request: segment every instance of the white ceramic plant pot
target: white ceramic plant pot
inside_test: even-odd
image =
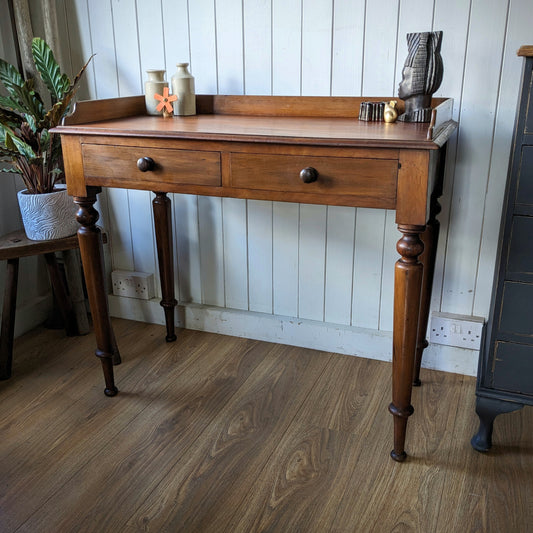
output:
[[[55,186],[56,190],[50,193],[42,194],[29,194],[26,189],[18,192],[18,198],[23,224],[27,237],[32,240],[46,240],[62,238],[75,234],[79,226],[75,216],[77,208],[72,199],[67,193],[65,184]]]

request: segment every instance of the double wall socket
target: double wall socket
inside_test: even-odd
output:
[[[481,337],[484,319],[481,317],[434,312],[431,317],[430,342],[438,344],[480,350]]]
[[[117,296],[127,297],[148,300],[154,297],[154,278],[153,274],[138,272],[124,271],[116,270],[111,273],[112,278],[113,294]]]

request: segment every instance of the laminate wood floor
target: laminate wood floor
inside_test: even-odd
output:
[[[15,341],[14,378],[0,384],[0,532],[40,533],[91,532],[306,532],[533,532],[533,409],[529,408],[496,418],[493,450],[487,454],[475,453],[468,443],[477,426],[474,378],[423,370],[423,386],[413,392],[414,413],[408,429],[408,461],[400,465],[389,458],[392,436],[392,418],[388,413],[391,365],[387,363],[182,329],[176,343],[164,343],[164,327],[115,319],[115,326],[124,363],[116,369],[119,396],[105,398],[100,365],[93,355],[94,335],[66,339],[61,331],[36,330]]]

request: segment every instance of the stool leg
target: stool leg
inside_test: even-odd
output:
[[[64,323],[66,332],[68,336],[75,336],[78,332],[73,305],[67,290],[66,282],[59,269],[56,260],[55,253],[52,252],[44,254],[48,269],[50,279],[53,290],[57,299],[58,304]]]
[[[17,258],[7,260],[7,267],[5,288],[0,337],[0,380],[8,380],[11,376],[14,330],[15,320],[17,290],[19,259]]]

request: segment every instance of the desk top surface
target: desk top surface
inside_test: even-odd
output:
[[[197,115],[188,117],[174,117],[166,118],[151,116],[137,116],[98,122],[70,127],[71,132],[75,129],[80,133],[96,135],[106,135],[179,138],[202,140],[223,140],[254,142],[302,143],[338,145],[361,145],[390,146],[398,144],[429,148],[432,143],[426,140],[427,124],[418,124],[367,122],[346,118],[298,117],[268,117],[221,115]]]
[[[441,145],[434,136],[428,139],[428,123],[403,123],[365,122],[353,117],[340,116],[268,116],[248,114],[236,114],[230,109],[224,113],[198,114],[194,116],[165,118],[145,115],[139,107],[140,100],[132,100],[135,104],[126,116],[115,118],[108,109],[100,114],[97,109],[93,114],[88,108],[82,109],[83,115],[89,119],[67,120],[66,124],[55,129],[56,133],[101,136],[146,137],[177,139],[281,143],[341,146],[396,147],[423,149],[436,149]],[[89,102],[80,104],[87,107]]]

